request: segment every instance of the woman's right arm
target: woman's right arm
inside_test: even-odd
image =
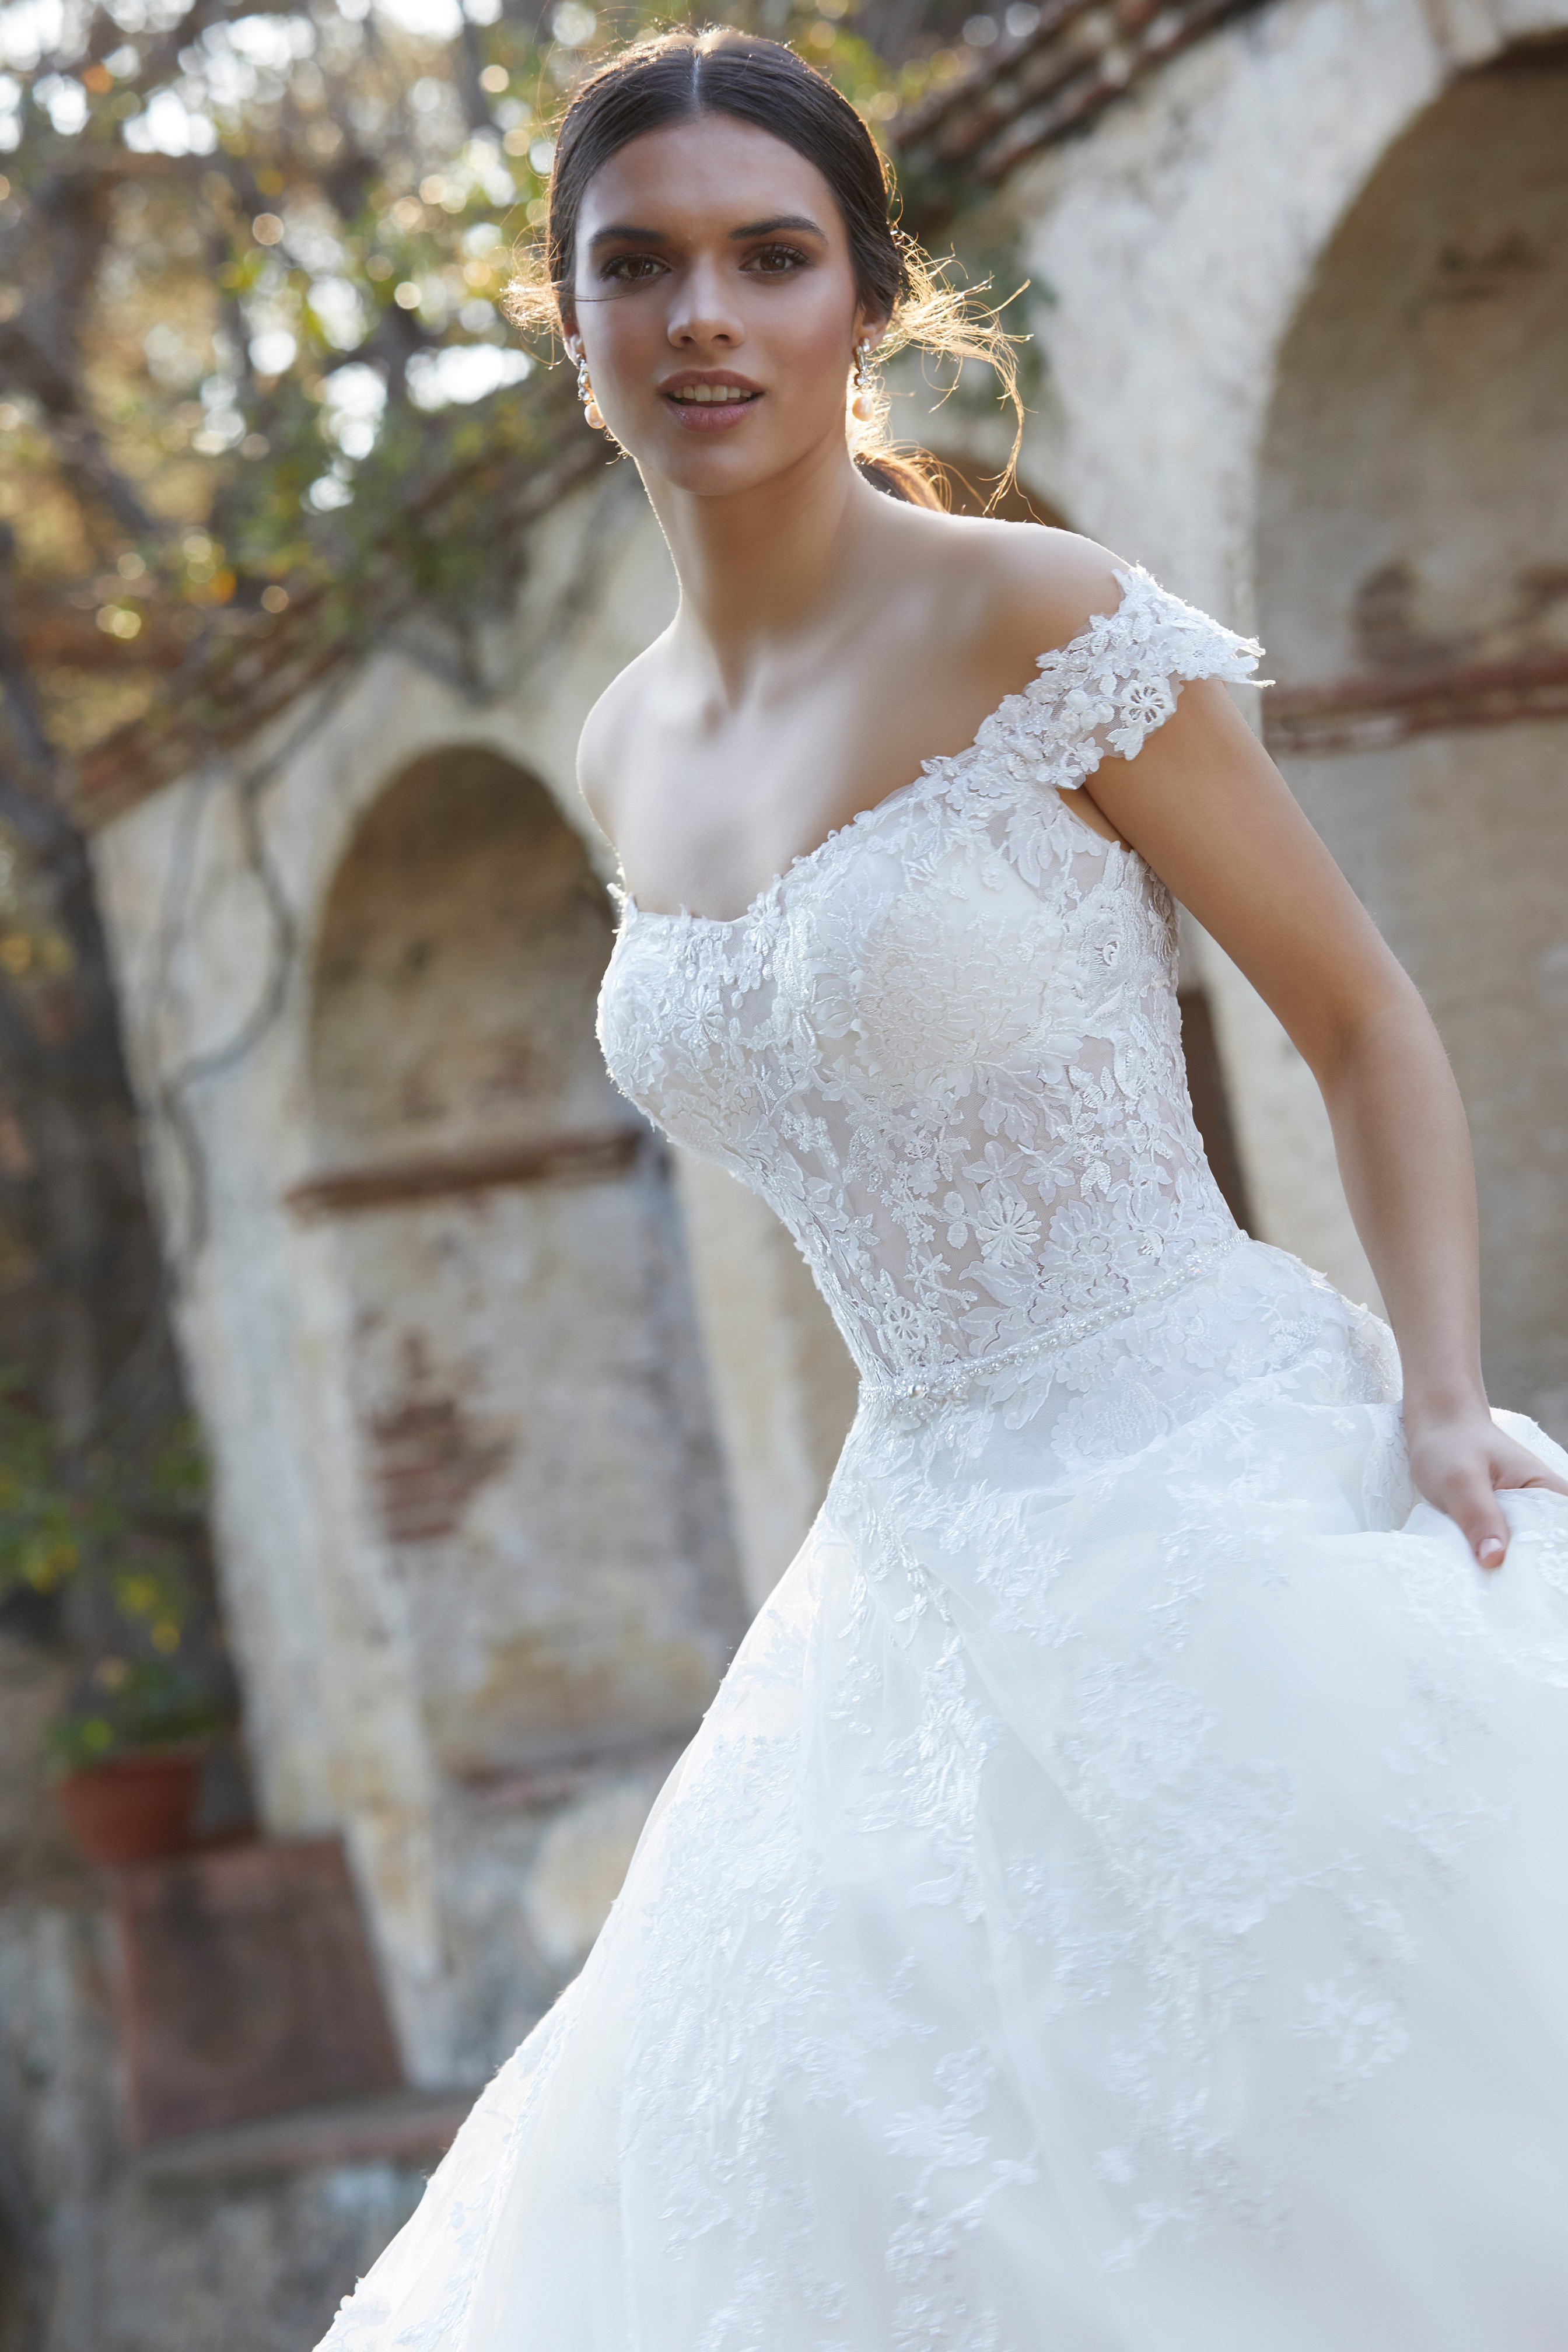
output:
[[[1175,710],[1132,760],[1105,759],[1086,787],[1097,805],[1258,989],[1310,1067],[1326,1101],[1351,1211],[1381,1288],[1401,1353],[1411,1471],[1418,1490],[1459,1524],[1482,1566],[1500,1565],[1510,1537],[1496,1489],[1535,1485],[1568,1495],[1568,1486],[1492,1423],[1480,1367],[1476,1193],[1468,1129],[1448,1059],[1420,997],[1302,813],[1283,778],[1220,684],[1200,679],[1182,688]]]

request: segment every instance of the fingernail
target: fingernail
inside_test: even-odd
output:
[[[1482,1567],[1493,1567],[1500,1563],[1504,1555],[1505,1546],[1502,1540],[1494,1535],[1482,1540],[1478,1549],[1478,1558]]]

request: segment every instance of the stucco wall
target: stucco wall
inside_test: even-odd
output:
[[[212,2147],[173,2178],[127,2155],[117,2109],[117,2039],[110,1991],[115,1971],[115,1939],[98,1889],[56,1887],[47,1894],[10,1895],[0,1905],[0,2132],[4,2133],[6,2223],[13,2237],[0,2258],[0,2343],[6,2352],[298,2352],[320,2340],[340,2300],[418,2202],[430,2158],[408,2154],[270,2165],[264,2159],[217,2161]]]
[[[697,1342],[661,1154],[606,1076],[593,1028],[596,993],[612,940],[612,910],[582,845],[541,784],[492,754],[468,750],[429,759],[396,778],[369,813],[335,877],[321,929],[312,1002],[311,1073],[321,1201],[353,1312],[352,1389],[363,1468],[408,1618],[426,1729],[443,1775],[469,1781],[572,1752],[690,1733],[743,1623],[695,1360]]]
[[[521,605],[483,647],[488,691],[463,692],[451,667],[393,648],[244,754],[147,800],[104,829],[95,850],[191,1376],[213,1449],[223,1580],[266,1821],[280,1832],[345,1829],[413,2077],[480,2077],[522,2032],[592,1942],[662,1773],[695,1724],[753,1605],[787,1561],[817,1504],[848,1408],[847,1359],[810,1284],[730,1238],[749,1204],[720,1176],[714,1213],[684,1217],[665,1156],[605,1076],[591,1024],[611,922],[601,878],[611,862],[574,787],[576,734],[596,693],[668,617],[668,559],[629,468],[566,503],[538,532]],[[488,1154],[643,1133],[644,1145],[597,1181],[474,1181]],[[407,1193],[433,1153],[452,1179]],[[759,1349],[779,1377],[754,1395]]]
[[[1394,147],[1330,244],[1284,346],[1262,467],[1258,596],[1279,674],[1296,686],[1355,679],[1391,689],[1568,652],[1568,50],[1524,51],[1460,81]],[[1568,720],[1466,726],[1359,744],[1285,762],[1306,806],[1425,993],[1449,1050],[1471,1119],[1479,1181],[1488,1371],[1493,1394],[1568,1431],[1568,1033],[1563,1022],[1568,949]]]
[[[1436,664],[1500,660],[1568,644],[1568,47],[1522,53],[1465,78],[1420,117],[1385,157],[1322,255],[1279,353],[1259,478],[1258,602],[1277,666],[1290,681],[1416,673]]]

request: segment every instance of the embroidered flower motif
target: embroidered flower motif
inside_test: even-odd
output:
[[[1005,1267],[1022,1265],[1035,1259],[1041,1234],[1041,1220],[1018,1192],[997,1188],[986,1198],[974,1220],[975,1237],[984,1258],[991,1264]]]

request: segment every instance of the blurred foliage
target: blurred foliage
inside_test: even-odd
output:
[[[497,309],[514,247],[542,222],[553,124],[576,81],[614,45],[659,21],[642,0],[599,11],[569,0],[13,0],[0,6],[0,1177],[11,1185],[0,1242],[0,1297],[31,1306],[5,1334],[5,1355],[29,1362],[35,1408],[17,1376],[0,1383],[0,1609],[53,1615],[81,1671],[54,1747],[67,1766],[211,1728],[231,1702],[200,1534],[200,1482],[184,1437],[148,1441],[177,1394],[159,1297],[145,1297],[134,1136],[86,847],[62,803],[69,763],[128,725],[219,742],[256,711],[258,676],[278,706],[319,673],[321,647],[373,641],[413,599],[455,622],[497,609],[529,515],[605,452],[580,422],[571,372],[519,348]],[[1018,38],[1039,19],[1032,0],[976,16],[971,0],[739,0],[729,19],[794,44],[837,81],[879,135],[1005,34]],[[67,1446],[52,1361],[74,1362],[78,1325],[91,1326],[104,1393],[90,1415],[100,1436]],[[91,1213],[69,1258],[45,1213],[62,1187],[88,1190]],[[102,1439],[130,1400],[142,1417],[137,1447]]]
[[[0,973],[15,992],[35,998],[66,977],[73,968],[75,958],[69,939],[54,916],[47,893],[41,889],[22,842],[0,820]],[[6,1155],[4,1139],[0,1139],[0,1170],[5,1170]]]
[[[0,1370],[0,1606],[20,1600],[66,1604],[80,1672],[70,1702],[51,1726],[50,1747],[57,1767],[71,1770],[123,1753],[166,1746],[217,1732],[233,1718],[227,1675],[216,1654],[199,1545],[207,1475],[193,1424],[181,1421],[134,1462],[105,1447],[73,1454],[31,1402],[16,1372]]]
[[[272,9],[216,0],[16,0],[0,10],[0,677],[13,752],[24,773],[85,748],[201,670],[216,644],[268,636],[292,605],[327,592],[350,610],[359,587],[404,568],[447,600],[483,593],[488,552],[482,530],[419,532],[416,518],[491,455],[527,467],[575,423],[570,404],[522,390],[541,362],[517,347],[496,308],[513,245],[542,221],[553,121],[576,80],[609,47],[657,20],[637,3],[605,11],[563,0],[543,16],[532,0],[307,0]],[[1015,5],[1003,20],[932,0],[745,0],[731,19],[797,44],[879,129],[1037,10]]]

